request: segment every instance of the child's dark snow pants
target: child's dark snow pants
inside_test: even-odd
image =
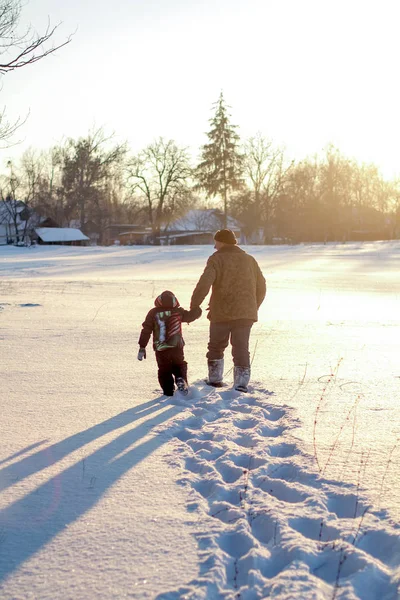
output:
[[[187,363],[184,359],[184,355],[183,348],[178,347],[168,348],[164,350],[155,352],[158,366],[158,379],[165,395],[173,395],[174,387],[174,379],[183,378],[187,383]]]

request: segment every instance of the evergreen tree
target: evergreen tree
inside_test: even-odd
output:
[[[201,160],[196,171],[199,188],[204,189],[208,196],[222,195],[224,203],[224,227],[227,227],[228,197],[229,191],[239,187],[242,183],[242,169],[243,157],[238,150],[239,136],[236,132],[236,126],[230,123],[229,116],[222,91],[216,105],[214,117],[210,121],[211,129],[207,134],[210,142],[202,147]]]

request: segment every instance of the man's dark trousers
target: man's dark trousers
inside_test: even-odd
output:
[[[156,351],[156,358],[158,366],[158,379],[164,393],[168,395],[172,395],[174,388],[174,376],[176,380],[179,376],[180,377],[187,381],[187,363],[184,359],[184,355],[183,348],[178,347],[170,348],[160,351]]]
[[[215,360],[222,359],[224,355],[224,351],[227,347],[230,340],[232,347],[232,352],[233,362],[235,366],[246,367],[250,367],[249,340],[251,329],[254,321],[246,319],[242,319],[225,322],[211,322],[209,336],[208,351],[206,356],[208,360]]]

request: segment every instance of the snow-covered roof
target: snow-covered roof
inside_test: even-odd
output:
[[[183,217],[175,221],[169,225],[168,229],[176,231],[204,231],[212,233],[223,227],[221,220],[222,214],[218,211],[214,209],[192,209]],[[240,230],[241,226],[239,222],[232,217],[228,216],[227,223],[227,228],[235,230]]]
[[[35,231],[39,238],[40,237],[43,242],[62,242],[83,241],[87,241],[90,239],[85,235],[78,229],[72,228],[48,228],[45,227],[41,228],[36,228]]]
[[[144,226],[142,229],[138,229],[126,231],[124,231],[117,234],[121,236],[128,235],[137,234],[142,235],[151,233],[152,231],[151,227],[144,228]]]
[[[200,236],[206,234],[208,234],[213,235],[213,231],[207,232],[209,231],[188,231],[190,230],[178,233],[172,232],[168,232],[168,231],[163,235],[157,236],[160,238],[158,239],[175,238],[183,238],[189,236]]]

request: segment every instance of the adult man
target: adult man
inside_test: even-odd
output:
[[[222,386],[224,362],[224,351],[231,340],[234,369],[234,388],[239,391],[246,391],[250,377],[249,338],[252,325],[258,319],[258,309],[264,299],[266,292],[266,283],[257,261],[238,246],[235,234],[229,229],[217,230],[214,236],[216,252],[208,259],[206,267],[197,284],[191,298],[191,308],[199,307],[212,286],[212,292],[209,304],[209,313],[210,327],[207,357],[208,361],[208,383],[216,387]]]

